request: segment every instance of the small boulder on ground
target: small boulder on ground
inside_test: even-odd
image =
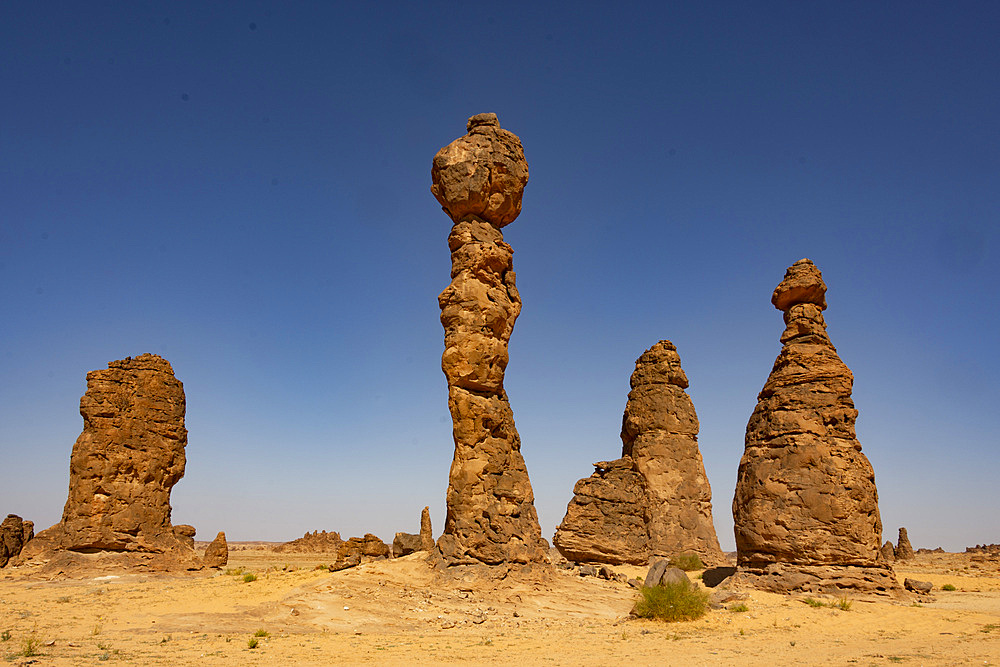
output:
[[[916,580],[909,578],[904,578],[904,589],[921,594],[930,594],[933,589],[933,584],[930,582]]]
[[[644,587],[651,587],[684,581],[690,582],[690,580],[685,572],[678,568],[670,566],[669,561],[665,560],[658,560],[652,564],[646,575],[644,582]]]

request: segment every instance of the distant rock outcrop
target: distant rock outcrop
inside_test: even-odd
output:
[[[896,558],[895,553],[895,549],[891,541],[887,540],[882,546],[881,550],[883,557],[887,563],[891,563],[895,562]]]
[[[596,463],[594,474],[577,482],[565,516],[554,537],[554,544],[567,559],[578,561],[645,564],[653,559],[695,552],[707,566],[725,563],[714,528],[711,507],[711,492],[697,442],[699,423],[691,400],[685,391],[689,384],[675,346],[665,339],[647,350],[636,362],[622,425],[622,459]]]
[[[434,546],[430,523],[429,508],[425,507],[421,514],[421,524],[420,533],[414,534],[403,532],[396,532],[392,546],[392,551],[393,557],[399,557],[422,551],[430,551]]]
[[[451,284],[438,296],[446,342],[441,364],[448,383],[455,449],[449,479],[445,525],[437,546],[447,563],[525,563],[546,561],[548,545],[541,535],[532,491],[512,413],[503,384],[508,357],[508,342],[521,305],[512,264],[512,249],[504,240],[500,229],[514,220],[520,212],[523,189],[528,179],[528,168],[518,136],[501,128],[494,113],[474,115],[467,123],[467,134],[441,149],[433,159],[431,191],[454,223],[449,239],[452,258]]]
[[[826,286],[819,271],[809,259],[793,263],[772,295],[772,304],[784,313],[783,345],[747,426],[745,451],[740,463],[733,507],[739,571],[736,576],[765,589],[818,591],[850,588],[876,592],[898,591],[899,587],[892,569],[881,554],[881,525],[873,470],[854,433],[857,413],[851,398],[853,375],[837,354],[827,334],[824,316]]]
[[[193,549],[194,527],[171,525],[170,491],[184,474],[187,433],[184,423],[185,399],[182,383],[176,378],[168,361],[154,354],[110,362],[107,369],[87,373],[87,390],[79,404],[85,427],[74,445],[71,458],[69,492],[61,522],[39,533],[22,553],[19,561],[31,564],[44,564],[47,570],[60,571],[119,568],[152,571],[201,569],[202,562]]]
[[[33,522],[23,520],[20,516],[9,513],[0,525],[0,568],[4,567],[10,560],[16,558],[21,552],[26,543],[33,538]]]
[[[328,532],[324,530],[304,533],[303,537],[274,547],[274,552],[297,553],[326,553],[337,554],[343,541],[338,532]]]
[[[898,533],[898,537],[895,556],[897,560],[908,560],[914,558],[914,551],[908,537],[907,529],[904,527],[900,527]]]
[[[363,538],[353,537],[339,545],[336,562],[329,566],[330,571],[337,571],[358,565],[364,562],[388,558],[391,553],[391,548],[374,534],[366,534]]]
[[[220,531],[215,538],[206,549],[203,559],[206,567],[219,568],[224,567],[228,562],[229,551],[225,533]]]

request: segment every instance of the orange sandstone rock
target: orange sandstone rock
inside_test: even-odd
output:
[[[836,351],[827,334],[824,316],[826,286],[819,271],[809,259],[800,260],[791,266],[772,297],[772,303],[784,313],[783,345],[746,429],[745,451],[740,463],[733,508],[740,577],[771,590],[819,590],[851,588],[883,593],[899,589],[881,549],[881,525],[873,470],[855,435],[857,413],[851,397],[853,376]]]
[[[501,128],[494,114],[480,114],[469,119],[467,134],[441,149],[432,161],[432,191],[454,224],[448,241],[452,256],[451,284],[438,296],[446,342],[441,364],[448,383],[455,449],[447,495],[447,517],[437,546],[448,563],[525,563],[546,561],[548,545],[541,535],[533,500],[533,494],[503,380],[508,358],[508,342],[521,305],[512,264],[512,251],[499,229],[514,220],[520,212],[522,193],[529,171],[517,136]]]

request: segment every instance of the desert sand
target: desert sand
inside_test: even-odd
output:
[[[933,582],[931,597],[903,602],[854,598],[848,610],[807,605],[806,598],[745,590],[747,612],[716,608],[697,621],[673,623],[628,618],[636,592],[626,585],[543,566],[523,575],[476,575],[487,569],[467,568],[465,578],[452,575],[457,568],[432,568],[421,553],[331,573],[316,567],[331,560],[329,555],[275,553],[268,544],[233,544],[228,569],[186,574],[120,574],[79,579],[30,577],[10,567],[0,572],[0,634],[0,655],[14,664],[73,665],[128,661],[134,664],[208,665],[429,664],[609,665],[718,664],[1000,664],[1000,565],[974,560],[967,554],[925,553],[896,566],[896,575]],[[31,639],[37,643],[39,656],[17,656]],[[616,566],[618,572],[642,577],[643,567]],[[248,643],[260,629],[266,633],[251,650]],[[951,583],[956,591],[940,590]]]

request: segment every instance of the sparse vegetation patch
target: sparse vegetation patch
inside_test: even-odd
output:
[[[640,591],[640,596],[633,610],[634,615],[643,618],[652,618],[672,622],[697,619],[704,615],[707,609],[708,594],[694,586],[690,581],[685,580],[651,587],[643,587]]]
[[[670,562],[671,565],[685,571],[692,571],[704,569],[704,566],[698,555],[694,553],[684,553],[673,557]]]

